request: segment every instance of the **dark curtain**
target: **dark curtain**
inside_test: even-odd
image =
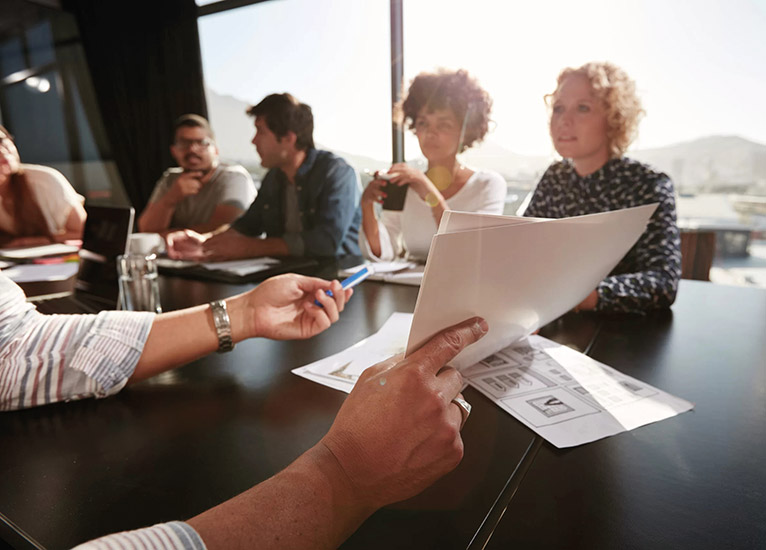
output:
[[[197,8],[193,0],[65,0],[62,6],[76,17],[99,108],[117,166],[129,197],[138,214],[142,211],[159,176],[173,162],[168,149],[172,139],[172,124],[175,118],[188,112],[207,116],[197,21]]]

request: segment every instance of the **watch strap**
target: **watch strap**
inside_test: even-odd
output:
[[[214,324],[218,339],[218,352],[223,353],[231,351],[234,347],[230,319],[228,313],[226,302],[223,300],[217,300],[210,303]]]

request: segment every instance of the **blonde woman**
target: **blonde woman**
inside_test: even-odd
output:
[[[680,236],[677,228],[674,186],[668,176],[623,155],[636,135],[639,119],[644,113],[636,93],[635,84],[622,69],[608,62],[586,64],[578,68],[566,68],[559,75],[555,91],[545,97],[550,109],[550,133],[555,149],[564,159],[549,166],[536,189],[524,215],[536,217],[560,218],[609,211],[653,203],[660,203],[640,239],[609,275],[576,309],[612,312],[642,312],[655,308],[668,307],[674,302],[681,271]]]
[[[502,214],[507,187],[505,180],[496,172],[472,169],[462,164],[457,158],[459,154],[484,138],[488,130],[492,101],[488,93],[464,70],[452,71],[440,70],[434,73],[421,73],[412,81],[406,97],[400,107],[400,117],[417,136],[421,151],[428,162],[428,168],[426,173],[404,163],[393,164],[388,171],[394,185],[409,185],[402,212],[383,210],[379,219],[375,206],[386,197],[382,187],[386,182],[380,179],[371,180],[361,199],[363,229],[359,240],[362,253],[370,259],[388,261],[403,257],[418,260],[425,260],[442,215],[447,210],[454,210]]]

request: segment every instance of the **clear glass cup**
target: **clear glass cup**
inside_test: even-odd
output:
[[[117,268],[119,281],[120,299],[121,310],[140,311],[150,311],[158,313],[162,311],[160,302],[157,261],[156,255],[130,254],[117,256]]]

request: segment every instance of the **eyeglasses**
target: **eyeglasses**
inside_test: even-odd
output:
[[[179,139],[175,141],[174,145],[179,148],[185,150],[189,150],[193,148],[202,149],[209,147],[213,144],[212,140],[208,138],[195,140],[185,139]]]

